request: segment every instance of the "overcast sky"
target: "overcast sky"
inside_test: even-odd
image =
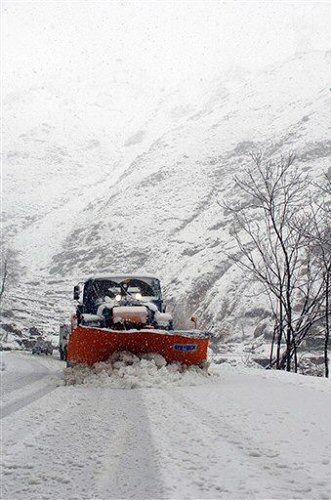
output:
[[[46,1],[4,1],[2,21],[3,31],[4,93],[37,84],[52,83],[72,91],[77,87],[98,88],[101,84],[133,85],[138,82],[152,88],[177,84],[182,81],[191,82],[223,74],[230,65],[239,65],[252,70],[289,56],[297,50],[317,49],[326,51],[330,45],[330,2],[277,2],[165,1],[152,1],[122,2],[102,0],[98,1]]]

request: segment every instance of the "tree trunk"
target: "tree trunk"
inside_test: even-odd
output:
[[[283,305],[281,300],[279,300],[279,326],[277,344],[276,366],[276,369],[280,369],[280,358],[281,346],[281,342],[283,334]],[[280,291],[281,295],[282,293],[282,288]]]
[[[277,321],[274,327],[272,339],[270,352],[269,363],[270,364],[272,364],[273,360],[273,356],[275,340],[278,326],[277,328]]]
[[[3,271],[1,284],[0,291],[0,304],[2,299],[2,298],[5,291],[5,288],[7,276],[7,259],[5,259],[3,264],[3,268],[2,271]]]
[[[296,374],[298,370],[298,364],[297,351],[297,347],[295,339],[293,339],[293,343],[294,359],[294,370]]]
[[[292,335],[293,331],[292,326],[292,301],[293,299],[291,295],[291,271],[289,262],[288,257],[285,251],[285,257],[287,269],[286,297],[286,319],[287,323],[286,340],[286,371],[291,372],[291,353]]]
[[[329,331],[330,327],[329,320],[329,303],[330,281],[330,272],[331,271],[327,270],[325,280],[326,289],[325,292],[325,332],[324,353],[325,375],[326,379],[327,378],[329,377],[328,354]]]

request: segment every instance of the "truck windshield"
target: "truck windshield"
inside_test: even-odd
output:
[[[113,278],[109,279],[99,279],[93,280],[92,288],[91,290],[94,300],[99,299],[103,299],[107,296],[112,299],[119,295],[124,295],[127,293],[132,296],[141,300],[159,300],[161,293],[159,279],[151,278],[138,279],[140,278],[122,279]]]

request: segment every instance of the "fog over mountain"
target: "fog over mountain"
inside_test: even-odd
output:
[[[178,324],[185,326],[192,313],[197,312],[202,326],[233,341],[250,339],[267,314],[267,304],[261,299],[253,299],[254,285],[228,257],[236,251],[231,231],[232,217],[221,206],[223,202],[232,203],[241,196],[233,180],[249,161],[248,152],[261,149],[270,159],[294,150],[301,169],[317,179],[330,170],[330,53],[328,45],[327,4],[189,2],[129,2],[124,4],[109,2],[36,3],[4,2],[4,94],[3,225],[3,235],[8,247],[18,252],[20,279],[8,292],[5,305],[8,319],[25,328],[34,325],[50,333],[55,332],[60,321],[65,321],[70,309],[70,290],[77,280],[96,271],[149,272],[160,276]]]

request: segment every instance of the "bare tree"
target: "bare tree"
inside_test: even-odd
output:
[[[324,289],[320,273],[313,271],[314,257],[307,243],[306,235],[310,233],[311,219],[305,211],[309,180],[295,164],[295,157],[292,153],[276,162],[264,161],[261,154],[251,154],[251,163],[240,178],[236,178],[236,183],[245,199],[239,206],[227,207],[234,215],[234,235],[242,257],[238,261],[239,265],[252,273],[261,284],[269,296],[275,321],[273,342],[271,348],[271,366],[290,371],[293,367],[296,372],[298,368],[297,350],[313,326],[320,320]],[[276,357],[272,354],[276,343]],[[282,345],[285,340],[285,348],[282,352]]]
[[[2,298],[5,292],[6,284],[8,273],[8,262],[6,257],[5,257],[2,263],[1,270],[1,278],[0,297],[0,304],[2,300]]]
[[[329,368],[328,347],[330,336],[330,324],[331,306],[330,302],[331,288],[331,180],[326,176],[324,185],[317,185],[318,190],[315,203],[311,202],[310,212],[312,223],[312,229],[307,237],[311,250],[315,256],[316,264],[322,273],[322,281],[324,288],[324,342],[324,356],[325,376],[329,378]]]
[[[9,248],[6,249],[2,248],[1,255],[0,280],[0,305],[6,292],[17,280],[22,269],[19,263],[18,258],[17,252]]]
[[[330,302],[331,290],[331,176],[325,175],[325,184],[320,188],[325,195],[322,205],[324,227],[322,244],[323,248],[322,254],[322,258],[324,269],[325,297],[325,332],[324,353],[325,377],[329,377],[329,368],[328,347],[330,336],[330,326],[331,306]]]

